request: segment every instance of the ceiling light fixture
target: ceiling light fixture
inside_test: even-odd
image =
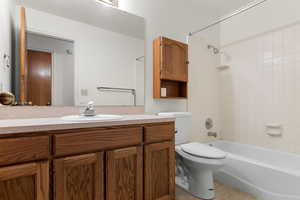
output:
[[[111,6],[116,7],[118,7],[118,0],[96,0],[96,2]]]

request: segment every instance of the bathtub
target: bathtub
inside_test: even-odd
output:
[[[224,167],[213,175],[220,182],[231,186],[253,195],[259,200],[300,200],[300,155],[281,152],[254,146],[224,141],[217,141],[208,143],[210,145],[220,149],[228,153]]]

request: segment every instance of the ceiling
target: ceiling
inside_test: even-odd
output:
[[[20,5],[49,13],[78,21],[96,26],[113,31],[139,38],[144,38],[145,23],[143,18],[133,15],[121,10],[112,8],[102,4],[94,2],[96,0],[17,0]],[[182,0],[196,7],[198,12],[209,17],[209,19],[214,19],[227,14],[249,3],[254,0]],[[132,1],[138,3],[142,4],[142,0]],[[145,1],[155,1],[153,0],[144,0]],[[126,0],[122,0],[123,3]]]
[[[144,39],[145,31],[145,23],[143,18],[134,15],[108,6],[100,3],[98,3],[94,0],[17,0],[18,4],[27,7],[46,12],[59,16],[81,22],[85,23],[105,29],[142,39]]]

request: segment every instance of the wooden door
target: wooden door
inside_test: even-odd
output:
[[[49,200],[49,166],[48,162],[37,162],[33,163],[8,167],[0,168],[0,199],[3,200]]]
[[[21,7],[23,8],[20,8],[20,16],[19,21],[20,19],[19,28],[19,57],[19,63],[20,67],[19,68],[19,103],[23,105],[24,104],[27,102],[27,60],[26,33],[26,17],[25,8]]]
[[[143,200],[143,160],[142,147],[132,147],[130,148],[120,149],[107,152],[107,170],[106,175],[107,173],[106,182],[106,200]]]
[[[103,153],[93,153],[89,154],[77,156],[58,159],[54,160],[54,195],[56,200],[103,200],[104,193],[103,190]]]
[[[175,200],[175,157],[174,142],[162,142],[164,143],[151,144],[145,146],[144,159],[144,163],[145,169],[144,173],[145,183],[144,188],[145,186],[145,200]]]
[[[161,71],[161,79],[177,81],[184,81],[184,82],[188,81],[188,45],[183,43],[166,38],[163,37],[161,43],[162,52]]]
[[[47,106],[51,105],[51,98],[52,78],[51,71],[52,62],[52,58],[51,53],[36,51],[28,50],[28,61],[27,84],[28,82],[27,91],[27,96],[28,102],[32,102],[32,105],[37,106]]]

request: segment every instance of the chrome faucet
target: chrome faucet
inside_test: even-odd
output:
[[[94,107],[94,103],[95,102],[92,101],[88,102],[88,103],[82,114],[84,116],[91,117],[96,115],[96,111]]]

